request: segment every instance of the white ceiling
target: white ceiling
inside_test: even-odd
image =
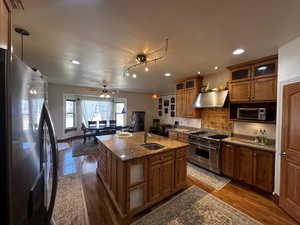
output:
[[[64,84],[94,87],[99,87],[98,82],[106,80],[110,87],[117,88],[126,91],[157,93],[172,91],[176,80],[193,75],[198,71],[207,74],[212,73],[215,65],[223,69],[228,65],[269,55],[276,54],[280,46],[300,35],[300,0],[194,0],[153,0],[149,1],[137,0],[27,0],[24,1],[25,11],[14,11],[13,27],[20,26],[28,30],[31,34],[30,38],[25,38],[25,46],[24,59],[29,65],[37,67],[43,74],[47,75],[50,82]],[[165,37],[170,39],[168,57],[154,65],[149,65],[150,71],[146,73],[141,67],[135,71],[138,75],[137,79],[123,77],[123,70],[133,62],[136,54],[146,51],[150,51],[164,46]],[[20,54],[20,38],[16,35],[13,39],[16,54]],[[240,56],[232,56],[232,51],[237,48],[244,48],[247,52]],[[69,62],[73,59],[79,60],[82,64],[76,65]],[[171,72],[172,76],[167,78],[162,75],[166,72]]]

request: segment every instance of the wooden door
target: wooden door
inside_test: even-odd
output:
[[[253,184],[257,187],[270,193],[272,193],[274,189],[274,153],[270,152],[256,150],[254,153],[253,174]]]
[[[156,201],[156,199],[160,198],[161,194],[161,166],[160,162],[159,162],[155,164],[151,164],[149,170],[149,194],[148,192],[149,198],[149,202],[154,201]]]
[[[8,49],[9,45],[10,33],[10,14],[9,9],[6,4],[3,0],[0,0],[0,48],[4,49]]]
[[[253,80],[252,94],[251,99],[252,97],[252,101],[276,101],[277,93],[277,77],[272,77],[270,78],[265,78],[257,79]]]
[[[186,157],[182,157],[180,158],[176,158],[175,163],[175,189],[179,189],[186,185],[187,173],[187,169]]]
[[[236,149],[238,157],[238,178],[239,180],[248,184],[252,184],[253,182],[253,152],[255,151],[246,147],[240,146],[236,146]]]
[[[284,209],[293,217],[300,223],[300,82],[285,86],[284,89],[283,112],[282,140],[282,145],[281,149],[282,153],[281,162],[281,171],[280,194],[280,198],[279,205]]]
[[[173,189],[174,185],[174,159],[173,159],[166,161],[162,162],[161,167],[161,172],[160,176],[161,182],[161,194],[163,195],[171,193]]]
[[[245,102],[250,101],[251,87],[251,81],[241,81],[243,82],[239,82],[231,83],[230,86],[230,101],[233,102]]]
[[[235,166],[234,168],[235,160],[235,155],[234,146],[229,144],[224,143],[222,149],[222,174],[231,178],[235,177],[234,176],[234,172]]]

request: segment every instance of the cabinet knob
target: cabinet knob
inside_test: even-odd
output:
[[[285,152],[284,152],[280,154],[282,155],[280,156],[284,157],[288,154]]]

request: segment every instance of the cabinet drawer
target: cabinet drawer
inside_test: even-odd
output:
[[[172,160],[174,157],[174,152],[172,151],[170,152],[169,152],[161,154],[161,161],[165,161]]]
[[[151,165],[156,164],[161,162],[161,155],[159,154],[154,156],[153,155],[150,159],[149,157],[149,164]]]
[[[186,155],[187,153],[188,148],[184,148],[176,150],[176,158],[179,158]]]

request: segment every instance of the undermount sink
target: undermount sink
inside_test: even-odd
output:
[[[164,147],[164,146],[161,145],[156,143],[145,143],[147,144],[142,144],[141,146],[149,150],[158,150]]]

